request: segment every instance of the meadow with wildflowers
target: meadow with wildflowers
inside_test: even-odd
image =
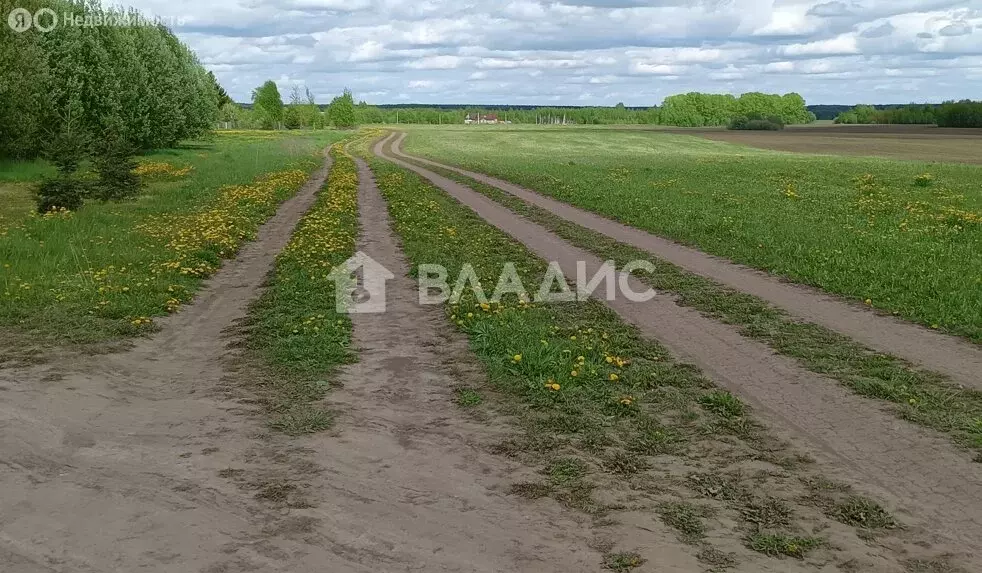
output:
[[[982,391],[959,386],[943,375],[913,366],[900,358],[873,351],[848,337],[822,326],[799,319],[755,296],[738,291],[654,257],[649,253],[573,223],[496,188],[449,170],[427,165],[428,169],[464,184],[529,220],[549,229],[568,242],[622,266],[631,261],[648,260],[654,271],[639,274],[639,278],[660,293],[675,295],[677,304],[694,308],[707,316],[738,327],[742,335],[765,343],[776,352],[795,359],[806,369],[831,377],[859,395],[889,403],[889,409],[900,418],[948,434],[956,444],[982,452]],[[982,460],[982,453],[977,453],[977,459]]]
[[[644,338],[598,301],[544,305],[509,294],[499,303],[482,303],[467,289],[461,301],[444,305],[445,318],[467,338],[489,375],[489,386],[457,388],[457,402],[461,407],[498,409],[509,414],[521,431],[493,448],[500,454],[515,457],[540,468],[539,476],[512,485],[512,494],[532,498],[550,496],[565,506],[588,514],[597,520],[616,520],[618,511],[629,507],[658,519],[675,531],[681,541],[699,548],[699,558],[708,567],[718,565],[720,554],[747,564],[773,557],[832,559],[839,549],[814,532],[837,530],[837,545],[850,536],[858,548],[866,545],[833,512],[822,509],[842,506],[855,497],[848,487],[814,488],[808,484],[828,484],[814,464],[768,434],[738,397],[716,387],[693,366],[676,362],[657,342]],[[420,264],[441,264],[454,276],[466,263],[472,265],[485,291],[492,290],[504,263],[512,262],[524,284],[539,284],[548,267],[544,261],[415,174],[376,157],[369,162],[388,205],[393,226],[414,269]],[[604,562],[625,571],[644,564],[638,552],[612,544]],[[749,458],[766,470],[752,476],[739,468]],[[874,501],[862,500],[882,512]],[[795,542],[764,543],[775,539]]]
[[[675,134],[601,131],[579,128],[530,130],[497,129],[443,130],[412,127],[404,148],[407,152],[505,178],[555,198],[728,259],[831,292],[938,329],[982,342],[982,196],[977,185],[982,166],[781,153]]]
[[[355,163],[339,143],[332,146],[330,153],[334,161],[331,171],[315,205],[299,223],[288,245],[280,254],[263,295],[252,307],[249,320],[247,343],[252,358],[258,359],[269,375],[258,377],[259,395],[272,427],[292,435],[314,432],[331,426],[330,414],[315,404],[329,389],[329,379],[336,367],[354,361],[354,355],[349,348],[352,328],[348,315],[336,312],[335,284],[329,277],[332,269],[354,255],[358,229],[358,178]]]
[[[25,348],[32,345],[101,344],[154,330],[154,318],[171,313],[190,301],[201,282],[250,239],[281,202],[298,191],[313,170],[322,164],[321,149],[343,136],[336,132],[320,132],[306,136],[231,134],[186,144],[178,149],[159,151],[140,158],[138,169],[146,183],[139,197],[119,204],[92,203],[75,212],[58,211],[39,215],[23,208],[30,200],[30,186],[22,182],[4,187],[21,200],[0,203],[0,330],[9,348]],[[21,170],[26,181],[44,172],[44,166],[34,163]]]

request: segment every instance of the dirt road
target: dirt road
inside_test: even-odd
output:
[[[249,244],[211,280],[192,306],[162,322],[162,331],[152,339],[141,341],[129,352],[22,370],[0,370],[0,489],[0,549],[6,573],[43,571],[104,573],[108,571],[203,571],[234,559],[255,559],[267,553],[297,549],[266,540],[265,529],[283,527],[281,516],[262,507],[225,476],[230,468],[256,476],[282,472],[267,454],[275,442],[255,438],[261,427],[237,411],[242,408],[223,392],[223,359],[228,351],[223,331],[245,316],[248,303],[254,299],[278,252],[285,246],[297,221],[313,202],[330,168],[328,162],[260,231],[256,241]]]
[[[275,258],[326,178],[327,165],[293,199],[289,200],[238,257],[213,277],[193,305],[163,322],[162,332],[128,352],[30,369],[0,371],[0,569],[5,573],[201,572],[556,571],[597,571],[602,556],[592,549],[594,532],[553,502],[520,500],[502,491],[530,470],[484,452],[489,442],[502,437],[495,429],[462,417],[452,405],[452,387],[462,377],[482,376],[480,370],[468,368],[467,347],[442,329],[439,310],[419,308],[402,259],[387,224],[385,207],[363,165],[360,193],[363,234],[359,247],[400,274],[389,286],[389,313],[355,316],[354,336],[362,361],[343,371],[343,387],[330,397],[339,417],[336,434],[293,439],[267,432],[249,402],[243,378],[250,373],[232,360],[230,327],[245,316]],[[663,571],[689,571],[693,561],[667,541],[651,545],[666,561],[685,565]]]
[[[393,142],[392,151],[395,155],[456,172],[493,186],[577,224],[610,237],[618,241],[649,252],[684,269],[740,291],[756,296],[804,320],[815,323],[848,336],[874,350],[905,359],[924,368],[948,375],[955,383],[982,389],[982,348],[956,337],[949,336],[842,301],[817,290],[787,283],[759,271],[718,258],[548,197],[497,178],[401,153],[402,134]]]
[[[607,304],[625,320],[638,326],[644,334],[660,341],[678,356],[700,367],[711,379],[751,402],[758,414],[773,430],[816,458],[824,468],[905,513],[912,521],[927,525],[943,539],[937,547],[982,556],[982,476],[966,454],[955,450],[944,438],[900,421],[880,410],[877,404],[849,393],[833,381],[799,368],[792,360],[776,355],[765,346],[742,337],[737,331],[678,305],[665,296],[645,303],[633,303],[621,297]],[[588,252],[575,248],[550,232],[526,220],[475,191],[421,167],[399,160],[381,141],[374,152],[425,177],[499,229],[517,239],[542,258],[558,262],[568,276],[576,276],[576,261],[584,261],[591,277],[603,262]],[[638,281],[632,287],[637,291],[645,290]]]

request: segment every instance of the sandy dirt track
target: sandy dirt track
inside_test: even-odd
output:
[[[339,381],[344,385],[328,397],[341,414],[335,439],[311,438],[305,440],[317,464],[324,468],[324,488],[317,511],[330,527],[333,543],[343,543],[350,566],[319,571],[557,571],[598,571],[601,556],[590,548],[591,531],[553,503],[531,503],[506,494],[509,485],[529,471],[486,452],[490,444],[504,437],[504,430],[463,417],[453,403],[453,386],[483,376],[463,341],[450,330],[439,307],[420,307],[415,283],[408,276],[408,266],[389,227],[386,206],[365,164],[359,160],[359,205],[362,233],[358,248],[397,275],[387,286],[385,314],[353,314],[354,342],[360,356],[359,363],[346,367]],[[686,563],[679,550],[665,549]]]
[[[763,272],[730,262],[556,200],[501,179],[401,153],[400,145],[406,134],[401,134],[392,147],[393,153],[423,163],[454,171],[500,189],[577,224],[610,237],[618,241],[649,252],[684,269],[740,291],[759,297],[799,318],[815,323],[848,336],[874,350],[902,358],[927,369],[946,374],[957,384],[982,389],[982,348],[959,338],[946,335],[842,301],[817,290],[784,282]]]
[[[759,417],[776,432],[816,458],[827,471],[884,501],[916,523],[930,524],[930,530],[952,543],[951,552],[968,551],[980,559],[982,548],[982,477],[965,452],[956,451],[944,437],[915,427],[881,411],[876,403],[853,395],[833,381],[798,367],[792,360],[776,355],[763,345],[742,337],[735,329],[713,321],[689,309],[677,306],[669,297],[660,296],[646,303],[633,303],[622,298],[607,304],[619,315],[668,347],[674,354],[700,367],[713,381],[745,398],[754,406]],[[576,261],[584,261],[590,274],[600,267],[602,261],[463,185],[394,156],[388,148],[395,139],[394,135],[376,146],[376,153],[425,177],[499,229],[517,239],[546,260],[558,262],[568,276],[576,276]],[[645,290],[639,281],[633,281],[635,291]]]
[[[529,478],[532,470],[485,452],[506,430],[464,417],[452,403],[454,384],[483,376],[463,342],[449,330],[439,309],[421,307],[388,224],[385,205],[363,163],[359,193],[363,233],[358,247],[399,275],[389,285],[387,314],[354,316],[354,339],[362,360],[341,372],[342,387],[329,396],[339,420],[334,432],[295,439],[267,433],[251,407],[243,379],[251,373],[230,351],[235,329],[302,214],[312,205],[327,173],[327,165],[260,230],[259,237],[210,280],[196,302],[163,322],[162,332],[128,352],[29,369],[0,371],[0,571],[7,573],[94,573],[148,571],[168,573],[450,571],[599,571],[602,556],[592,548],[598,539],[585,520],[550,501],[529,501],[506,494],[509,484]],[[646,544],[663,571],[696,571],[697,565],[665,531],[658,531]],[[288,492],[286,502],[258,498],[270,487]]]
[[[283,204],[275,216],[261,228],[256,241],[245,246],[235,260],[225,265],[208,283],[193,305],[161,322],[163,331],[124,353],[23,370],[0,370],[0,492],[0,554],[4,573],[136,571],[221,571],[223,561],[259,558],[264,553],[291,549],[268,541],[268,527],[282,527],[276,512],[266,510],[219,472],[235,466],[260,474],[279,471],[267,458],[272,443],[253,438],[262,427],[238,413],[239,404],[229,401],[222,390],[227,342],[222,332],[245,316],[248,303],[254,299],[278,252],[286,245],[297,221],[313,203],[330,167],[329,159],[296,196]]]

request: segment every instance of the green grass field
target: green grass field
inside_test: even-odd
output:
[[[982,342],[982,197],[977,184],[982,167],[956,164],[933,164],[876,159],[792,154],[754,149],[685,135],[584,129],[411,128],[405,151],[505,178],[556,198],[720,256],[841,295],[925,324]]]
[[[915,368],[895,357],[872,351],[848,337],[793,317],[763,300],[724,286],[653,257],[648,253],[572,223],[503,191],[448,170],[427,166],[432,170],[466,185],[528,219],[547,228],[565,240],[606,260],[614,260],[620,267],[637,260],[649,260],[655,271],[640,274],[639,278],[657,291],[675,295],[678,304],[696,309],[709,317],[738,327],[743,335],[764,343],[780,354],[794,358],[804,368],[833,378],[860,395],[889,402],[893,413],[899,417],[948,434],[957,444],[982,451],[982,391],[954,386],[945,377],[932,372]]]
[[[321,149],[344,136],[339,132],[328,131],[301,135],[253,132],[231,132],[139,158],[145,187],[138,199],[119,203],[90,202],[77,212],[41,216],[34,213],[30,184],[50,169],[41,162],[23,163],[8,171],[18,183],[0,182],[0,299],[0,324],[6,336],[32,342],[89,344],[104,342],[154,329],[153,318],[174,311],[190,300],[201,282],[238,249],[275,210],[279,203],[296,192],[322,160]]]

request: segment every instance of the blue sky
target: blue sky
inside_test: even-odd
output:
[[[651,106],[668,95],[690,91],[742,93],[747,91],[800,92],[809,103],[896,103],[982,97],[982,0],[785,0],[587,0],[474,2],[467,0],[122,0],[148,13],[176,21],[175,32],[194,49],[237,101],[247,101],[252,88],[271,78],[287,93],[293,84],[306,85],[324,103],[347,86],[369,103],[484,103]]]

